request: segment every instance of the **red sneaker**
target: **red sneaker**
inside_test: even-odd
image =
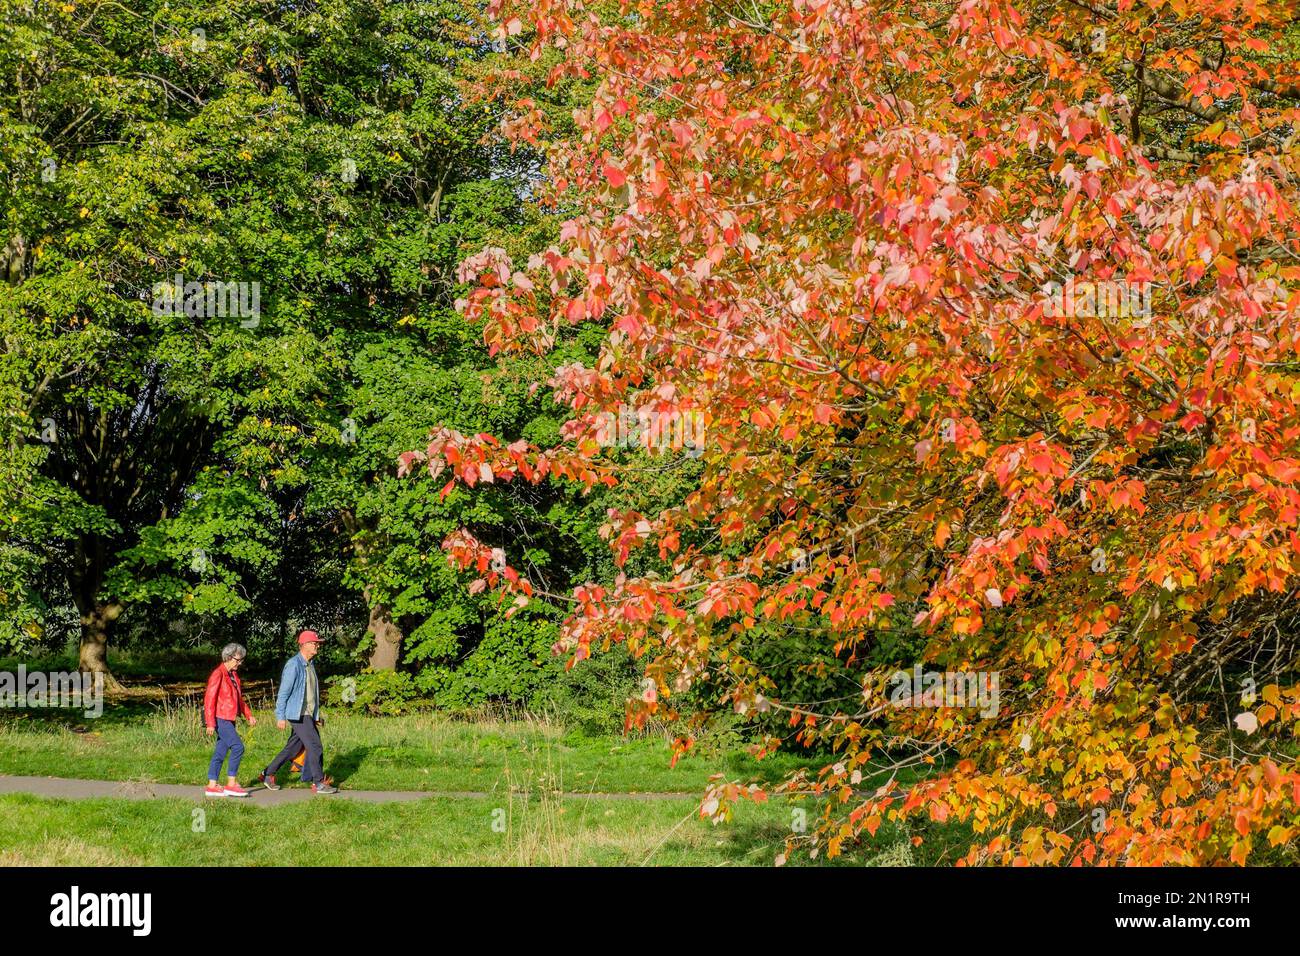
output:
[[[223,788],[223,795],[230,797],[249,797],[249,792],[237,784],[232,786],[228,785]]]
[[[225,791],[221,786],[215,785],[207,785],[204,792],[206,797],[222,797],[226,795]]]

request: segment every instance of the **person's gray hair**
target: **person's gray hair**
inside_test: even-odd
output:
[[[221,658],[223,662],[233,659],[244,659],[247,654],[246,648],[242,645],[238,643],[229,643],[222,648],[221,653]]]

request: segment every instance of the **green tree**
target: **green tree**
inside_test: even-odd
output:
[[[0,41],[0,165],[11,188],[2,195],[6,283],[0,293],[6,383],[16,390],[6,421],[26,431],[32,476],[8,504],[18,520],[6,541],[7,553],[28,556],[45,571],[45,604],[70,599],[81,617],[81,667],[106,672],[110,635],[129,608],[165,601],[185,613],[232,614],[248,606],[240,582],[274,565],[271,488],[302,481],[288,463],[290,449],[312,440],[303,429],[338,363],[330,331],[306,291],[327,271],[321,252],[328,223],[319,211],[343,185],[330,182],[293,91],[273,76],[292,45],[257,5],[144,4],[133,10],[107,3],[82,7],[7,3]]]
[[[428,556],[465,514],[465,502],[434,502],[395,478],[395,460],[434,424],[516,431],[549,441],[557,424],[534,389],[554,368],[535,360],[502,366],[454,308],[457,263],[470,248],[499,243],[520,256],[554,238],[551,217],[527,205],[537,157],[492,137],[502,108],[491,100],[465,98],[462,86],[505,66],[529,72],[541,91],[546,66],[497,53],[470,7],[446,0],[415,4],[355,0],[318,9],[273,10],[251,3],[62,6],[54,15],[32,3],[7,2],[0,37],[0,165],[12,189],[4,193],[3,325],[6,464],[0,566],[7,570],[2,636],[11,644],[38,634],[52,607],[73,603],[81,623],[81,666],[103,671],[115,630],[147,634],[186,615],[260,629],[327,614],[325,594],[346,611],[354,590],[368,609],[372,665],[396,667],[405,630],[422,629],[415,667],[463,655],[461,639],[477,642],[496,610],[456,588],[450,571]],[[256,315],[217,315],[184,284],[219,282],[256,284]],[[536,497],[473,503],[481,524],[502,526],[543,520]],[[543,107],[560,115],[582,87],[568,84],[542,98]]]

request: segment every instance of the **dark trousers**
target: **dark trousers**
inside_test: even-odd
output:
[[[228,776],[237,776],[239,765],[245,750],[245,746],[237,733],[234,722],[217,718],[216,723],[216,732],[217,738],[213,756],[210,763],[208,780],[217,780],[223,763],[228,752],[229,756]]]
[[[291,734],[287,743],[266,768],[266,775],[274,775],[281,766],[289,762],[301,751],[305,749],[306,753],[301,779],[306,783],[317,782],[323,779],[322,755],[323,749],[318,730],[312,717],[308,714],[298,721],[289,721]]]

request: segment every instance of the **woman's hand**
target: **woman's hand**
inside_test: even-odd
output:
[[[250,715],[247,719],[248,725],[251,727],[256,726],[257,720],[255,716]]]
[[[206,731],[209,736],[213,736],[215,733],[215,727],[206,727]]]

